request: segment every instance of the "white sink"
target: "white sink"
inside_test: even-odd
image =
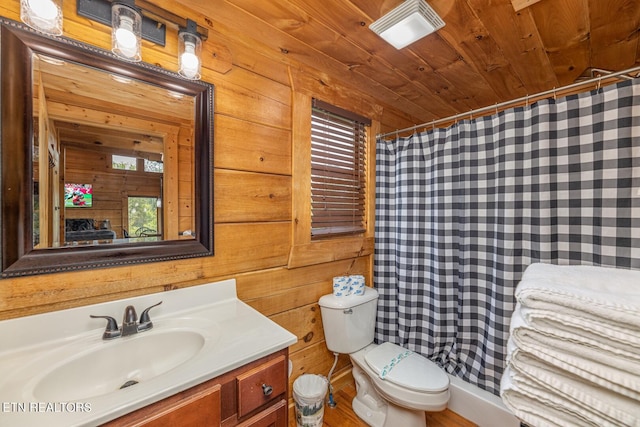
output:
[[[204,336],[196,332],[185,330],[170,331],[135,335],[103,342],[67,360],[63,360],[42,376],[33,388],[33,395],[37,400],[49,402],[83,400],[109,393],[113,393],[163,374],[187,362],[201,350],[205,342]]]
[[[0,425],[61,427],[98,425],[182,391],[284,348],[296,342],[296,337],[237,298],[234,279],[225,281],[21,318],[0,321],[0,403]],[[133,304],[139,311],[160,301],[164,303],[152,311],[153,329],[130,336],[103,341],[104,322],[89,315],[110,316],[121,320],[126,306]]]

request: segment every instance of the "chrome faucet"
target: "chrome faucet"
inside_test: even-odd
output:
[[[122,324],[122,328],[118,328],[117,322],[112,316],[104,316],[90,315],[91,318],[103,318],[107,320],[107,325],[102,338],[105,340],[132,335],[152,329],[153,324],[149,316],[149,310],[163,303],[161,300],[160,302],[149,307],[144,310],[138,321],[134,306],[130,305],[125,308]]]

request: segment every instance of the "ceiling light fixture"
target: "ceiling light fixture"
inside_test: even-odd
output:
[[[46,34],[57,36],[62,35],[62,13],[61,0],[21,0],[20,4],[21,6],[20,17],[22,21],[30,27]]]
[[[409,45],[431,33],[436,31],[443,27],[445,23],[429,5],[423,0],[406,0],[406,1],[370,25],[369,28],[380,36],[397,49],[401,49]]]

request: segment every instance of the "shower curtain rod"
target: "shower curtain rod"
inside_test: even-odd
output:
[[[484,107],[450,116],[446,118],[435,120],[418,125],[377,135],[376,139],[384,138],[390,135],[395,135],[420,128],[434,127],[439,124],[459,120],[457,119],[468,117],[472,118],[476,114],[488,112],[512,105],[524,103],[528,103],[531,99],[545,98],[552,95],[555,97],[558,93],[584,86],[595,84],[599,88],[603,80],[607,80],[615,78],[618,80],[636,78],[640,76],[640,65],[623,71],[615,72],[560,87],[515,99],[489,106]],[[598,72],[607,72],[607,71],[599,69],[592,69]],[[635,72],[635,76],[629,76]]]

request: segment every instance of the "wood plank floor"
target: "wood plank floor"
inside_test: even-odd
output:
[[[334,391],[334,400],[338,405],[334,408],[325,406],[323,422],[324,427],[367,427],[367,424],[356,416],[351,407],[351,402],[356,393],[355,385],[347,385],[337,391]],[[477,427],[477,425],[448,410],[435,413],[427,413],[427,427]],[[291,427],[296,427],[295,418],[289,423]]]

